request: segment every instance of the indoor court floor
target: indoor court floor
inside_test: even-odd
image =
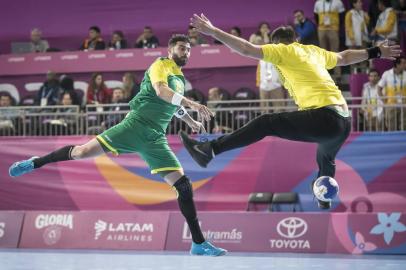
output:
[[[174,270],[236,269],[263,269],[294,270],[298,269],[309,270],[329,270],[342,269],[361,270],[384,269],[402,270],[406,269],[406,255],[393,256],[377,255],[358,255],[305,254],[269,253],[240,253],[234,252],[222,257],[208,257],[190,256],[185,252],[156,252],[122,251],[78,250],[40,250],[18,249],[0,249],[0,270],[74,270],[78,269],[91,270]]]

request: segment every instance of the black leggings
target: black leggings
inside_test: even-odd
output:
[[[267,136],[275,136],[289,140],[318,143],[317,156],[317,161],[319,168],[318,177],[323,175],[334,177],[335,173],[335,158],[338,151],[349,135],[351,128],[351,118],[342,116],[333,110],[328,108],[310,109],[309,110],[271,114],[265,114],[258,117],[251,121],[246,125],[230,134],[222,136],[212,142],[213,149],[215,154],[252,144],[262,139]]]

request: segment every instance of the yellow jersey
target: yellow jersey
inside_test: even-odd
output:
[[[288,45],[280,43],[278,44],[269,44],[262,46],[263,58],[264,61],[273,63],[276,67],[279,73],[280,80],[288,91],[290,95],[298,106],[300,110],[318,108],[330,105],[342,105],[347,103],[333,80],[327,70],[335,67],[337,63],[337,54],[323,49],[313,45],[305,45],[295,42]]]

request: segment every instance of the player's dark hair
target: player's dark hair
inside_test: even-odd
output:
[[[378,71],[379,70],[374,69],[370,69],[368,73],[368,75],[372,74],[373,73],[377,73],[379,77],[379,75],[380,75]]]
[[[238,34],[240,37],[242,32],[241,29],[239,27],[235,26],[231,28],[231,30],[235,30]]]
[[[380,3],[387,8],[387,7],[391,7],[392,6],[391,1],[392,0],[378,0],[378,3]]]
[[[190,43],[190,40],[188,36],[181,34],[174,34],[170,39],[169,38],[168,47],[174,47],[179,41],[181,42]]]
[[[293,14],[300,13],[304,15],[304,11],[300,9],[295,9],[297,10],[294,10]]]
[[[271,42],[274,43],[283,43],[288,44],[292,43],[296,41],[296,35],[294,29],[290,26],[280,26],[273,31],[271,35]]]

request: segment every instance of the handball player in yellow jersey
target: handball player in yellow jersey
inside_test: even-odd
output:
[[[271,35],[272,44],[262,45],[255,45],[243,39],[229,34],[214,26],[203,14],[199,16],[195,14],[191,19],[191,23],[199,32],[211,36],[242,55],[253,58],[273,63],[277,69],[283,84],[299,108],[299,111],[268,114],[264,114],[251,121],[246,125],[230,134],[225,135],[209,142],[199,142],[188,137],[186,133],[181,132],[181,139],[194,160],[204,168],[217,154],[236,148],[243,147],[256,142],[267,136],[275,136],[291,140],[317,143],[317,162],[319,169],[318,176],[326,176],[335,177],[335,158],[337,153],[350,133],[351,127],[351,120],[347,104],[340,91],[327,71],[337,66],[349,65],[373,58],[385,58],[393,60],[400,55],[400,50],[398,45],[389,46],[386,41],[379,46],[360,50],[346,50],[338,53],[328,51],[313,45],[303,45],[297,42],[293,28],[283,26],[274,30]],[[331,208],[331,203],[318,200],[318,204],[321,209],[327,209]]]

